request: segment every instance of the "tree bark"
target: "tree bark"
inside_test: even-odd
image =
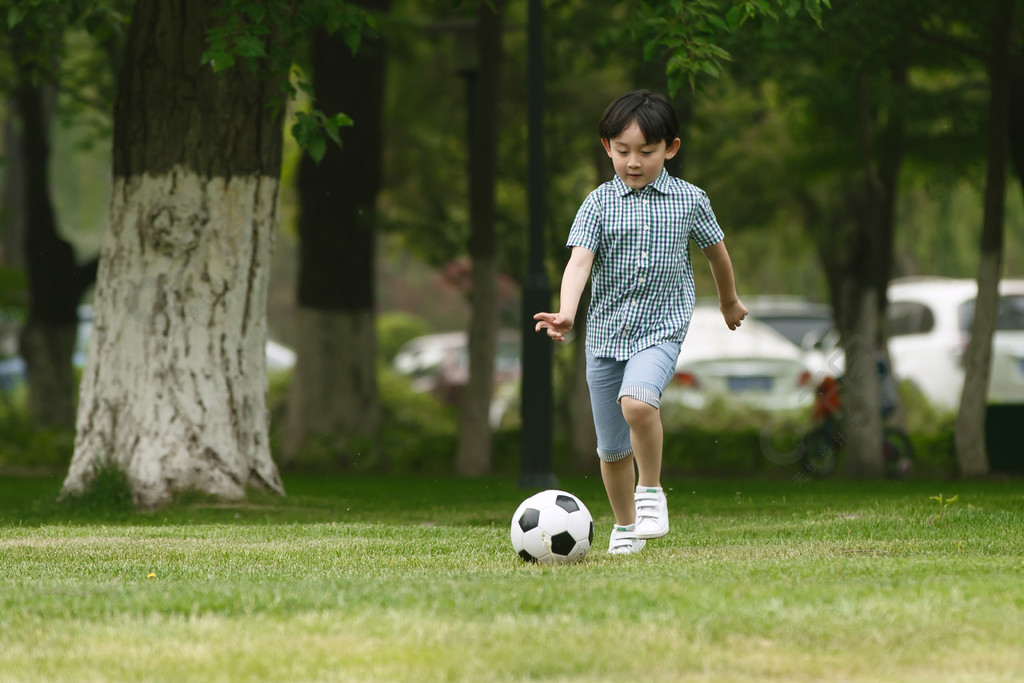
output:
[[[988,474],[989,466],[985,438],[985,416],[992,357],[992,345],[998,310],[998,287],[1002,269],[1004,246],[1004,224],[1010,92],[1010,54],[1013,0],[1002,0],[998,6],[992,29],[992,49],[989,67],[990,101],[988,117],[987,164],[980,260],[977,280],[978,289],[970,341],[964,356],[965,380],[955,427],[956,453],[961,475],[965,477],[978,477]]]
[[[19,69],[14,99],[15,109],[22,123],[17,165],[23,176],[18,186],[21,193],[20,205],[24,211],[24,263],[28,277],[29,306],[27,320],[20,339],[20,350],[29,371],[28,398],[29,412],[38,424],[70,428],[74,425],[74,379],[72,359],[78,323],[77,309],[82,296],[95,279],[96,261],[78,266],[71,245],[59,235],[50,194],[50,173],[49,116],[44,87],[38,84],[20,56],[24,38],[18,30],[12,34],[12,49]]]
[[[876,170],[873,135],[875,118],[870,105],[867,78],[862,73],[858,80],[859,130],[863,181],[861,190],[850,195],[847,202],[853,229],[839,281],[839,307],[836,318],[846,356],[845,380],[842,385],[843,431],[845,459],[843,465],[846,474],[854,478],[881,477],[885,471],[882,456],[882,429],[879,405],[879,380],[875,366],[879,339],[879,301],[884,299],[884,289],[879,292],[880,282],[887,281],[886,265],[891,261],[891,254],[882,254],[885,249],[891,250],[891,235],[888,242],[885,233],[891,226],[886,220],[886,191]]]
[[[841,429],[844,450],[843,473],[850,478],[881,478],[885,472],[882,456],[882,424],[880,412],[879,379],[876,366],[877,354],[874,342],[878,333],[877,293],[874,288],[852,279],[845,279],[844,294],[847,324],[841,328],[841,338],[846,357],[846,367],[841,389],[842,412]]]
[[[597,440],[588,385],[586,377],[586,354],[585,349],[586,327],[586,317],[590,302],[590,289],[588,285],[582,294],[574,327],[573,356],[572,367],[568,383],[568,402],[570,445],[577,472],[597,472],[599,468],[599,459],[597,455]]]
[[[9,97],[8,102],[9,115],[4,122],[4,139],[2,153],[6,159],[2,193],[0,204],[3,208],[0,214],[0,239],[0,264],[7,268],[25,269],[25,232],[26,228],[24,191],[25,183],[22,147],[23,143],[20,128],[15,122],[17,115],[17,106],[15,97]]]
[[[581,295],[574,327],[573,358],[570,372],[566,380],[567,391],[563,393],[566,406],[564,411],[567,415],[571,449],[576,471],[589,473],[598,471],[600,461],[597,455],[597,440],[588,383],[586,377],[586,354],[585,347],[587,327],[587,316],[591,299],[589,283]],[[603,147],[595,144],[592,148],[592,161],[597,184],[610,180],[614,175]],[[682,163],[676,165],[673,175],[681,177]],[[681,136],[685,136],[686,124],[682,123]],[[566,259],[570,252],[561,245]],[[659,68],[658,73],[664,75],[664,70]],[[560,264],[564,269],[565,259]]]
[[[1009,113],[1007,119],[1010,156],[1022,193],[1024,193],[1024,50],[1018,50],[1010,59]]]
[[[283,458],[288,465],[317,468],[325,466],[347,469],[357,464],[383,467],[373,442],[379,423],[378,393],[376,373],[376,342],[374,315],[363,312],[335,312],[300,306],[296,314],[295,324],[297,361],[290,386],[283,443]]]
[[[377,459],[374,442],[379,424],[375,321],[375,276],[376,201],[381,182],[385,65],[384,45],[381,40],[365,39],[354,56],[341,37],[319,29],[313,36],[312,78],[318,106],[327,113],[343,112],[354,120],[354,127],[342,130],[342,149],[331,144],[318,164],[305,155],[299,172],[299,231],[301,239],[296,346],[298,359],[290,390],[283,453],[286,462],[307,465],[351,464],[356,458]],[[388,0],[361,3],[369,9],[387,12]],[[304,448],[313,441],[321,441],[322,448]]]
[[[135,3],[115,105],[112,198],[95,294],[94,329],[81,388],[74,455],[61,495],[78,495],[88,490],[97,471],[113,466],[124,475],[137,506],[148,509],[169,502],[176,492],[191,490],[237,500],[251,486],[283,494],[283,487],[269,449],[265,357],[267,284],[271,250],[277,222],[282,120],[266,104],[280,92],[278,83],[240,64],[218,76],[199,62],[212,19],[205,0],[158,0]]]
[[[880,207],[877,217],[879,224],[878,235],[877,264],[873,271],[873,283],[877,297],[877,338],[875,343],[878,349],[887,349],[888,336],[887,313],[888,304],[887,293],[888,285],[894,275],[894,263],[897,210],[896,205],[906,137],[905,117],[899,106],[888,107],[885,127],[881,132],[878,156],[878,190],[880,194]],[[890,83],[897,92],[905,91],[908,85],[908,61],[906,55],[901,55],[889,65]]]
[[[469,249],[472,265],[471,313],[469,331],[469,380],[460,404],[459,436],[455,466],[456,473],[462,476],[478,476],[490,470],[492,465],[492,442],[489,415],[494,389],[494,369],[497,350],[498,318],[497,306],[498,274],[495,189],[497,178],[498,119],[501,94],[502,30],[501,2],[478,4],[477,48],[480,60],[480,73],[470,116],[470,228]]]

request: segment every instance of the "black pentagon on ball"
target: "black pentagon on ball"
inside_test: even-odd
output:
[[[573,550],[576,545],[577,541],[568,531],[564,531],[553,536],[551,540],[551,551],[557,555],[566,556]]]
[[[518,552],[520,557],[524,560],[528,562],[537,562],[537,558],[534,557],[524,549]]]
[[[537,527],[539,523],[540,510],[532,508],[527,508],[521,515],[518,523],[523,532],[526,532]]]
[[[556,498],[556,505],[569,513],[575,512],[580,509],[576,500],[570,496],[562,495],[558,495]]]
[[[591,520],[589,532],[588,539],[589,544],[593,545],[594,531],[594,525],[592,521]]]

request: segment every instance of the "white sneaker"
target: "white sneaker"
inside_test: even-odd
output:
[[[665,536],[669,530],[669,522],[666,497],[661,487],[644,487],[638,486],[634,495],[636,510],[635,534],[638,539],[651,539]]]
[[[615,525],[612,529],[609,544],[609,554],[627,554],[638,553],[644,548],[646,541],[636,537],[634,530],[634,525],[622,526]]]

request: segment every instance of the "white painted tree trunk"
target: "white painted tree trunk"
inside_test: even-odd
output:
[[[296,312],[296,349],[298,357],[289,394],[283,444],[283,459],[287,464],[351,466],[357,464],[379,467],[385,464],[371,447],[380,422],[377,379],[375,320],[368,312],[333,312],[301,307]],[[307,448],[317,442],[320,447]]]
[[[95,293],[94,328],[81,387],[74,456],[61,495],[77,495],[87,490],[97,468],[113,465],[126,476],[138,507],[150,508],[169,502],[176,492],[193,490],[230,499],[242,498],[248,486],[284,493],[269,447],[265,360],[266,320],[265,312],[271,248],[277,222],[278,178],[262,176],[203,177],[180,166],[169,173],[116,178]]]
[[[882,447],[882,422],[880,414],[880,389],[877,365],[878,351],[876,347],[878,310],[876,290],[847,281],[845,297],[850,309],[852,326],[844,334],[843,345],[846,355],[846,368],[841,397],[843,409],[841,437],[844,441],[845,459],[842,467],[849,478],[880,478],[884,476],[884,465]]]

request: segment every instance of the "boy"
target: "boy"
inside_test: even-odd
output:
[[[664,163],[679,151],[678,121],[666,97],[643,90],[624,94],[608,106],[597,129],[616,176],[592,192],[583,203],[572,226],[566,245],[573,250],[562,278],[559,313],[536,313],[536,330],[546,329],[549,337],[561,343],[573,325],[581,293],[592,274],[593,280],[586,339],[587,371],[603,481],[615,519],[609,543],[610,554],[640,553],[648,539],[664,536],[669,528],[667,504],[660,480],[662,459],[663,432],[659,408],[661,394],[671,379],[695,302],[693,274],[688,252],[688,239],[694,239],[710,263],[725,324],[734,331],[748,313],[736,294],[732,264],[723,241],[724,237],[704,191],[665,172]]]

